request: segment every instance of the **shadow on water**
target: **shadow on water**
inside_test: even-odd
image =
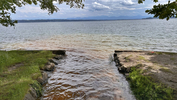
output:
[[[56,67],[55,71],[52,73],[49,79],[47,84],[44,87],[44,91],[43,96],[40,100],[135,100],[129,89],[129,86],[123,75],[119,74],[115,65],[113,62],[111,63],[108,61],[100,59],[97,59],[90,56],[84,54],[84,52],[77,52],[69,51],[66,58],[61,60],[60,61]]]

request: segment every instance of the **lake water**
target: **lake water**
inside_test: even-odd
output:
[[[164,20],[153,19],[149,20],[129,20],[107,21],[92,21],[70,22],[57,22],[35,23],[18,23],[15,27],[7,28],[0,26],[0,49],[17,49],[21,48],[34,49],[35,45],[39,45],[41,41],[46,44],[45,46],[48,47],[47,44],[52,43],[51,48],[77,48],[84,49],[86,48],[99,50],[104,49],[109,50],[107,49],[118,50],[122,49],[135,50],[147,50],[164,51],[177,52],[177,27],[176,29],[177,23],[177,19],[171,19],[168,21]],[[43,49],[45,47],[41,46],[36,46],[40,49]]]
[[[141,50],[160,51],[177,52],[177,19],[170,19],[169,21],[163,20],[153,19],[148,20],[129,20],[107,21],[90,21],[68,22],[53,22],[31,23],[19,23],[14,27],[7,28],[0,26],[0,50],[13,50],[17,49],[36,50],[46,50],[63,49],[67,50],[67,57],[59,63],[49,79],[47,84],[44,86],[45,90],[42,99],[47,100],[105,100],[134,100],[134,96],[132,95],[127,82],[123,76],[118,72],[116,67],[115,67],[114,63],[110,63],[108,59],[114,52],[114,50]]]

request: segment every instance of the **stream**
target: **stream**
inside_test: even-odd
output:
[[[131,93],[130,88],[129,90],[129,85],[124,76],[118,72],[114,62],[110,62],[112,61],[107,59],[107,60],[103,59],[95,58],[86,54],[86,53],[82,51],[70,50],[71,51],[67,51],[66,55],[68,55],[63,59],[59,60],[53,73],[49,74],[50,78],[48,79],[48,83],[44,85],[44,91],[43,96],[39,99],[42,100],[135,100],[134,96]]]

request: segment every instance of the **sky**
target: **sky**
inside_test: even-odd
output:
[[[12,14],[12,19],[53,19],[62,19],[81,18],[96,17],[100,18],[104,16],[108,17],[112,17],[127,18],[125,17],[131,18],[131,17],[133,18],[137,16],[141,17],[152,17],[152,15],[147,15],[149,14],[145,13],[145,10],[150,9],[154,6],[152,5],[162,4],[167,3],[168,0],[159,0],[159,2],[157,3],[155,3],[151,0],[147,0],[142,4],[138,4],[138,1],[136,0],[85,0],[86,1],[83,2],[85,6],[84,9],[72,8],[64,3],[59,5],[55,2],[54,2],[57,6],[59,9],[59,11],[51,15],[48,15],[48,11],[44,10],[41,10],[39,5],[26,5],[22,7],[17,8],[16,13],[17,14]]]

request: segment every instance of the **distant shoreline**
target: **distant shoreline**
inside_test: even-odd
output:
[[[114,21],[127,20],[146,20],[144,19],[77,19],[79,20],[75,19],[77,20],[73,19],[40,19],[38,20],[17,20],[19,24],[20,23],[24,23],[37,22],[74,22],[87,21]]]
[[[39,22],[73,22],[88,21],[114,21],[129,20],[146,20],[159,19],[157,18],[152,17],[148,17],[146,18],[142,18],[128,19],[36,19],[26,20],[28,19],[24,20],[17,20],[19,24],[20,23],[24,23]],[[174,19],[173,17],[172,19]],[[165,18],[164,20],[166,20]]]

